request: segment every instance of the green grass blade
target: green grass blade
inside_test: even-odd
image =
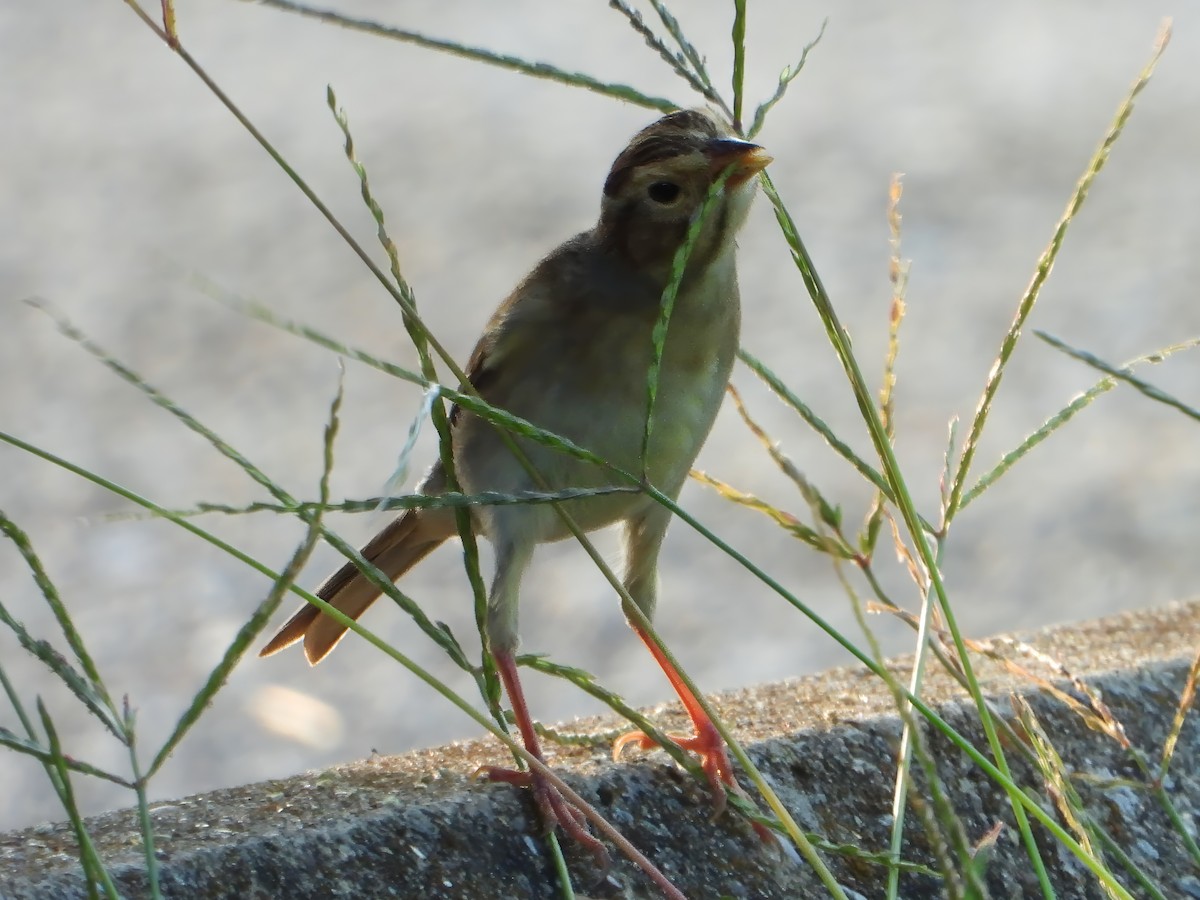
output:
[[[733,97],[733,127],[740,134],[743,128],[742,116],[744,95],[746,22],[747,4],[746,0],[734,0],[734,19],[731,34],[733,57],[732,89]]]
[[[439,436],[439,454],[447,489],[455,493],[459,488],[448,416],[437,385],[437,374],[429,350],[429,334],[415,312],[417,305],[416,295],[402,273],[396,246],[387,231],[383,211],[372,195],[365,166],[357,159],[346,113],[338,108],[333,88],[329,87],[327,93],[328,104],[344,136],[344,152],[360,179],[361,195],[376,222],[378,238],[388,257],[392,276],[398,290],[405,302],[401,303],[403,324],[419,357],[423,377],[433,385],[427,392],[422,412],[413,422],[391,483],[400,481],[407,467],[407,456],[412,452],[424,415],[428,413]],[[467,508],[457,507],[455,511],[456,526],[463,548],[463,559],[468,582],[472,590],[481,646],[480,670],[482,674],[481,688],[497,722],[504,727],[500,706],[500,681],[487,646],[484,624],[486,620],[487,593],[479,569],[479,557],[472,520]]]
[[[899,350],[899,334],[906,310],[905,299],[909,266],[901,257],[901,219],[899,205],[902,194],[902,183],[899,176],[894,174],[890,183],[887,216],[891,238],[891,254],[889,264],[889,279],[892,285],[892,299],[889,312],[887,349],[885,353],[882,381],[879,397],[880,416],[889,440],[894,442],[895,427],[894,418],[894,391],[896,383],[896,362]],[[874,551],[877,538],[881,531],[885,512],[885,495],[877,490],[859,535],[859,545],[865,555],[870,556]]]
[[[732,120],[733,115],[724,99],[716,89],[707,68],[705,59],[687,37],[678,21],[662,0],[650,0],[664,27],[676,42],[685,57],[706,89],[701,92],[709,102],[720,108],[727,118]]]
[[[694,479],[714,489],[719,496],[734,503],[757,511],[765,515],[790,534],[815,549],[825,552],[831,552],[843,558],[850,559],[854,557],[854,552],[842,543],[826,537],[804,523],[795,516],[771,504],[752,494],[745,493],[703,471],[693,470],[689,475]]]
[[[894,501],[928,576],[940,613],[944,618],[963,666],[963,672],[997,769],[1004,777],[1005,790],[1024,846],[1046,896],[1051,894],[1049,877],[1030,828],[1020,789],[1013,783],[995,725],[976,678],[927,533],[928,526],[919,514],[851,346],[849,336],[839,319],[791,216],[766,172],[760,174],[764,191],[774,207],[777,221],[792,253],[794,263],[807,289],[832,345],[842,365],[874,447],[893,492]],[[929,619],[934,604],[927,602],[923,611],[918,636],[918,659],[914,671],[914,684],[918,679],[927,642]]]
[[[1079,395],[1022,441],[1018,447],[1003,456],[993,469],[980,478],[972,488],[963,494],[960,510],[965,508],[1004,474],[1031,450],[1064,425],[1101,395],[1109,391],[1118,384],[1118,378],[1109,376],[1101,380],[1095,385]],[[1120,367],[1120,371],[1125,372],[1138,365],[1160,363],[1175,352],[1200,346],[1200,338],[1194,338],[1134,359]]]
[[[12,542],[23,558],[39,590],[49,606],[66,640],[96,695],[102,700],[109,709],[116,711],[108,695],[99,672],[54,585],[41,562],[27,535],[0,510],[0,532]]]
[[[1043,331],[1034,331],[1038,337],[1056,349],[1105,373],[1112,378],[1127,384],[1151,399],[1178,410],[1193,419],[1200,420],[1200,410],[1189,405],[1134,375],[1130,366],[1117,367],[1086,351],[1071,347],[1059,339]]]
[[[344,153],[359,179],[361,196],[376,224],[377,237],[389,260],[389,269],[396,287],[407,303],[402,305],[402,322],[417,352],[423,376],[430,382],[437,382],[437,377],[429,351],[428,336],[417,318],[408,311],[416,309],[416,296],[401,271],[396,245],[387,231],[384,212],[372,194],[365,165],[358,159],[346,112],[338,106],[336,96],[332,86],[327,86],[327,104],[344,138]]]
[[[206,439],[218,452],[238,465],[254,481],[285,505],[296,506],[296,501],[242,454],[132,370],[110,355],[62,317],[52,312],[43,304],[38,306],[55,317],[61,331],[124,380],[142,393],[156,405],[168,412],[190,430]],[[321,533],[328,543],[349,559],[353,559],[367,578],[398,604],[415,622],[421,630],[441,647],[457,665],[467,671],[474,671],[457,641],[448,629],[431,621],[414,601],[398,589],[384,573],[366,561],[356,549],[333,532],[322,525]],[[301,512],[302,521],[309,514]]]
[[[751,126],[747,134],[748,138],[753,140],[765,125],[766,116],[775,105],[782,99],[793,80],[799,75],[805,64],[810,51],[819,43],[823,36],[829,19],[824,19],[817,36],[802,48],[800,57],[795,65],[786,66],[780,74],[778,84],[774,93],[757,107]]]
[[[806,423],[824,439],[827,444],[894,503],[895,499],[891,487],[880,473],[858,455],[832,431],[830,427],[779,378],[772,370],[746,349],[742,347],[737,356],[785,403],[797,412]]]
[[[123,740],[119,719],[98,676],[92,677],[91,673],[82,674],[47,641],[34,638],[21,622],[11,614],[4,603],[0,601],[0,623],[12,631],[22,647],[52,671],[55,675],[118,740]],[[54,611],[56,618],[73,647],[83,648],[82,641],[75,629],[68,613],[44,570],[25,533],[0,510],[0,532],[14,543],[30,568],[39,587]],[[84,657],[91,661],[84,649]]]
[[[117,900],[119,895],[109,873],[101,860],[77,805],[70,779],[70,768],[63,752],[56,728],[40,696],[37,700],[37,709],[48,740],[50,755],[48,767],[55,772],[55,785],[77,842],[80,862],[85,874],[89,896],[98,897],[97,886],[103,888],[107,897]]]
[[[652,331],[652,353],[651,364],[647,375],[646,394],[647,399],[641,451],[642,477],[649,482],[650,444],[662,359],[670,321],[677,296],[690,258],[703,226],[719,199],[723,196],[725,185],[732,172],[732,167],[728,167],[711,185],[700,208],[690,223],[683,242],[676,251],[673,258],[671,275],[661,295],[659,316]]]
[[[127,696],[124,701],[123,720],[131,768],[134,778],[134,788],[140,828],[143,840],[143,847],[148,884],[151,900],[162,900],[158,862],[155,846],[155,833],[149,807],[148,786],[148,776],[143,776],[137,751],[136,728],[136,713],[130,706]]]
[[[56,761],[52,750],[31,738],[23,738],[6,728],[0,726],[0,745],[14,751],[34,758],[44,764],[52,764]],[[106,781],[119,786],[132,789],[135,785],[127,779],[72,757],[63,757],[62,762],[71,771]]]
[[[363,32],[513,71],[532,77],[549,80],[577,87],[647,108],[669,113],[679,107],[670,100],[646,95],[627,85],[604,82],[582,73],[568,71],[546,63],[529,61],[518,57],[427,35],[366,19],[355,18],[327,9],[322,9],[289,0],[255,0],[260,4],[353,30]]]
[[[1148,83],[1169,40],[1170,29],[1164,26],[1149,61],[1138,76],[1120,106],[1103,140],[1090,161],[1036,266],[1032,279],[1019,303],[1013,320],[1001,343],[1001,347],[989,373],[960,456],[945,517],[948,524],[960,510],[965,483],[986,421],[1006,367],[1019,339],[1024,325],[1053,267],[1069,227],[1085,201],[1092,185],[1107,161],[1113,146],[1123,130],[1132,112],[1135,100]]]
[[[806,503],[810,506],[817,521],[838,534],[840,548],[852,553],[841,538],[842,516],[841,509],[828,502],[821,492],[802,473],[791,458],[782,451],[780,443],[771,437],[759,423],[751,416],[738,390],[731,384],[726,387],[739,417],[768,453],[779,470],[796,485]],[[832,547],[829,552],[840,552]]]
[[[267,596],[243,625],[188,707],[181,716],[170,736],[164,742],[150,766],[146,778],[151,777],[159,770],[224,685],[235,667],[264,629],[295,582],[297,577],[307,562],[321,535],[321,520],[329,491],[329,480],[333,465],[333,447],[339,424],[338,416],[343,397],[343,387],[340,379],[324,434],[322,473],[319,484],[319,505],[310,515],[305,516],[307,527],[304,538],[283,570],[275,580]]]
[[[622,0],[610,0],[609,6],[623,15],[636,33],[643,38],[646,46],[655,51],[668,66],[695,91],[710,102],[722,104],[723,102],[713,87],[682,53],[672,51],[644,20],[641,13],[630,6]]]
[[[358,513],[414,509],[469,508],[481,506],[534,505],[567,501],[625,493],[640,493],[640,487],[614,485],[594,488],[576,488],[550,492],[532,491],[520,491],[513,493],[489,492],[467,495],[455,492],[435,495],[413,494],[329,503],[323,507],[326,512]],[[170,515],[187,518],[210,514],[245,515],[263,512],[294,515],[303,512],[315,512],[321,505],[315,501],[298,501],[294,504],[259,501],[237,506],[212,502],[200,502],[190,509],[168,509]],[[114,513],[105,517],[105,521],[144,520],[159,517],[154,514]]]

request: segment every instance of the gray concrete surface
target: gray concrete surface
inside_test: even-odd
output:
[[[552,898],[558,895],[531,809],[509,786],[471,784],[465,775],[480,764],[504,764],[496,743],[467,742],[159,804],[153,808],[165,897],[195,898],[327,898],[331,897]],[[891,785],[900,726],[882,682],[862,669],[848,668],[723,695],[717,703],[800,826],[831,843],[877,853],[887,847]],[[706,791],[658,755],[614,765],[601,738],[595,746],[554,747],[552,764],[690,897],[792,898],[828,896],[806,866],[759,842],[745,822],[729,814],[713,823]],[[1024,651],[1031,649],[1068,669],[1101,698],[1134,747],[1156,767],[1193,659],[1200,601],[1025,636],[1023,645],[995,640],[1000,655],[1051,681],[1061,674]],[[1196,897],[1200,875],[1121,743],[1091,727],[1063,703],[993,660],[979,666],[983,687],[1003,716],[1011,716],[1016,695],[1028,701],[1070,773],[1089,813],[1166,897]],[[929,741],[944,785],[972,845],[999,827],[985,879],[993,898],[1040,896],[1003,795],[961,752],[937,736]],[[66,900],[84,896],[70,857],[71,832],[60,824],[0,835],[0,895],[10,900]],[[135,815],[128,810],[92,820],[92,832],[125,897],[142,897],[146,890]],[[1185,722],[1164,788],[1193,836],[1200,799],[1200,736],[1194,711]],[[588,897],[652,897],[657,891],[622,858],[600,872],[589,854],[572,845],[567,852],[577,890]],[[1058,895],[1076,900],[1107,896],[1070,853],[1036,825],[1040,848]],[[972,704],[940,670],[928,682],[928,698],[951,725],[983,747]],[[882,896],[883,869],[854,855],[827,852],[823,855],[841,884],[864,897]],[[1054,808],[1045,786],[1011,743],[1007,749],[1016,779],[1048,809]],[[905,859],[932,865],[931,849],[912,810]],[[944,896],[937,879],[906,873],[900,887],[904,898]],[[592,720],[567,725],[580,734],[602,733],[620,723]],[[1109,863],[1135,898],[1145,895],[1109,852]],[[892,668],[903,679],[912,661],[894,660]],[[671,709],[665,719],[679,725],[680,711]],[[1068,682],[1057,684],[1086,703]]]
[[[1073,185],[1152,43],[1161,13],[1176,14],[1176,38],[1076,227],[1031,323],[1118,361],[1200,332],[1200,180],[1200,20],[1195,9],[1106,2],[817,6],[777,2],[751,6],[748,96],[763,97],[828,14],[829,32],[760,138],[778,158],[773,169],[870,374],[878,378],[888,308],[886,194],[891,172],[905,172],[905,254],[914,259],[898,393],[898,447],[923,510],[933,516],[948,418],[970,415],[1004,328]],[[334,357],[220,309],[177,274],[180,265],[404,364],[413,362],[393,303],[195,77],[117,1],[63,0],[0,7],[0,427],[172,506],[262,498],[241,473],[70,345],[20,299],[44,296],[299,495],[315,494],[321,426],[338,377]],[[430,326],[462,357],[492,308],[543,252],[592,221],[609,159],[649,113],[591,95],[234,2],[179,2],[179,29],[188,47],[370,247],[374,234],[323,99],[327,83],[337,88]],[[946,548],[947,577],[964,629],[973,634],[1078,619],[1190,596],[1196,589],[1195,498],[1200,490],[1195,422],[1118,390],[1032,456],[959,520]],[[0,507],[31,535],[114,691],[139,708],[145,748],[160,742],[267,585],[259,575],[165,523],[107,521],[122,502],[9,446],[0,446]],[[353,640],[314,672],[297,655],[244,664],[152,787],[159,798],[181,795],[472,735],[473,727],[382,656]],[[782,679],[846,661],[844,652],[696,534],[676,527],[665,550],[660,621],[666,637],[707,691]],[[430,7],[343,5],[439,34],[563,64],[691,103],[685,89],[606,6],[527,1]],[[669,689],[621,620],[614,598],[573,546],[542,552],[523,600],[525,647],[586,668],[639,705],[663,700]],[[857,414],[764,203],[757,208],[743,240],[745,340],[854,445],[868,448]],[[420,397],[411,388],[350,365],[334,496],[372,496],[387,479]],[[852,616],[828,564],[763,519],[690,486],[683,502],[837,625],[853,632]],[[998,399],[978,463],[988,466],[1095,376],[1032,340],[1019,350]],[[756,414],[810,477],[856,521],[870,496],[860,480],[742,369],[734,375]],[[0,657],[26,704],[43,695],[71,754],[125,772],[124,751],[1,632]],[[803,515],[804,504],[727,409],[700,461],[706,470]],[[446,549],[413,574],[406,587],[467,641],[471,608],[456,552]],[[0,826],[16,827],[61,815],[39,769],[28,760],[0,753]],[[205,525],[271,564],[281,565],[300,536],[295,523],[268,517],[206,520]],[[54,638],[53,625],[16,552],[0,546],[0,599],[39,636]],[[712,1],[678,10],[723,85],[730,69],[727,6]],[[379,609],[366,623],[464,691],[470,689],[394,609]],[[531,678],[531,703],[544,721],[597,712],[596,704],[558,683]],[[1153,379],[1193,403],[1200,399],[1200,365],[1192,354],[1153,371]],[[91,812],[129,803],[126,793],[81,780],[80,801]],[[335,522],[350,539],[364,539],[380,522],[368,514]],[[878,621],[888,652],[902,652],[911,640],[904,628]],[[900,570],[883,573],[896,600],[912,605],[913,593]],[[303,578],[313,585],[337,560],[323,549]]]

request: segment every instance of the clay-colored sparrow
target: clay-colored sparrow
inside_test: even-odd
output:
[[[735,236],[746,217],[755,191],[755,175],[772,160],[759,146],[732,138],[726,127],[702,110],[670,113],[638,133],[616,159],[604,185],[598,225],[568,240],[542,260],[492,316],[468,363],[467,377],[484,400],[596,453],[629,473],[647,472],[652,484],[676,498],[717,414],[739,342],[739,295],[735,267]],[[495,545],[496,569],[489,596],[487,639],[527,750],[541,758],[538,740],[524,699],[516,664],[519,582],[537,544],[567,538],[569,531],[551,505],[477,506],[470,511],[475,530]],[[507,448],[495,426],[457,407],[450,416],[454,462],[463,492],[515,492],[603,486],[620,482],[602,468],[526,440],[519,443],[545,482],[539,485]],[[566,501],[562,505],[585,532],[621,522],[625,529],[625,587],[648,617],[655,611],[658,556],[671,513],[642,493],[619,493]],[[452,509],[411,510],[401,514],[363,548],[362,555],[394,580],[457,532]],[[675,254],[714,181],[728,168],[730,173],[693,247],[670,321],[662,359],[647,466],[641,458],[654,327]],[[719,804],[733,781],[725,748],[712,723],[651,641],[638,630],[679,693],[698,732],[683,744],[701,756]],[[308,605],[294,615],[261,652],[266,656],[303,639],[306,656],[315,665],[332,650],[347,629]],[[318,595],[354,619],[381,593],[350,561],[320,586]],[[529,778],[544,815],[583,842],[595,845],[576,812],[543,778]],[[445,491],[445,473],[438,463],[418,489],[427,495]]]

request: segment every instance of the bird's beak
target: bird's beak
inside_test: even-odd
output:
[[[719,138],[711,141],[706,147],[705,152],[709,159],[711,173],[714,178],[727,169],[733,170],[726,184],[732,188],[741,185],[766,167],[773,159],[760,145],[733,138]]]

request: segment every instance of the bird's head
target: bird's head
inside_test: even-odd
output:
[[[640,270],[664,283],[670,274],[673,258],[713,184],[727,170],[732,170],[708,215],[689,259],[689,272],[699,271],[733,247],[735,235],[747,215],[755,190],[754,176],[773,160],[760,146],[733,137],[725,125],[705,110],[687,110],[670,113],[637,133],[614,162],[605,183],[598,232],[601,242]]]

